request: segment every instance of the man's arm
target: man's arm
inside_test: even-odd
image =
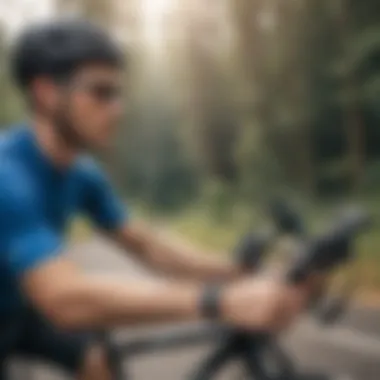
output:
[[[203,293],[202,287],[198,284],[159,281],[155,280],[129,281],[97,275],[86,275],[65,259],[57,257],[49,260],[26,272],[20,278],[21,288],[33,305],[53,323],[66,329],[83,329],[115,327],[126,325],[170,321],[195,321],[201,318],[200,300]],[[308,293],[303,287],[291,288],[272,281],[260,279],[235,282],[221,290],[219,301],[220,321],[240,327],[255,330],[272,330],[284,327],[298,315],[304,306]]]
[[[170,275],[195,280],[226,280],[238,277],[241,272],[240,268],[225,257],[218,255],[206,254],[183,243],[176,239],[167,236],[143,225],[130,221],[125,206],[118,197],[104,173],[93,163],[84,172],[84,177],[86,184],[84,198],[84,210],[101,230],[114,239],[130,254],[134,254],[145,264],[155,269]]]
[[[158,271],[174,276],[196,280],[206,281],[219,280],[228,280],[238,278],[243,272],[240,267],[225,256],[202,252],[172,236],[169,236],[163,232],[160,232],[141,223],[126,223],[123,227],[110,235],[129,253],[135,254],[137,258],[147,265]]]
[[[6,251],[2,253],[2,259],[27,299],[53,323],[71,329],[117,326],[134,323],[191,320],[199,319],[202,315],[200,306],[204,290],[202,285],[189,282],[156,280],[134,281],[85,274],[64,258],[63,246],[60,236],[47,223],[33,196],[24,191],[26,189],[17,187],[8,192],[0,192],[0,215],[7,219],[8,224],[1,224],[3,235],[7,240]],[[275,281],[252,280],[233,283],[222,288],[217,303],[221,321],[245,328],[264,330],[275,328],[296,316],[302,308],[308,292],[304,286],[294,288],[283,285]]]
[[[85,274],[64,258],[63,245],[57,231],[48,224],[33,192],[34,184],[24,183],[25,173],[20,173],[17,182],[14,177],[18,172],[11,168],[4,173],[0,169],[0,207],[1,233],[6,249],[0,252],[2,261],[26,298],[31,301],[38,311],[46,315],[50,321],[70,329],[115,326],[137,322],[152,321],[195,320],[202,316],[200,304],[204,291],[202,285],[194,283],[174,282],[152,280],[132,281]],[[233,282],[221,290],[218,302],[220,321],[246,328],[264,330],[276,328],[279,324],[292,319],[300,312],[307,298],[308,290],[303,286],[295,288],[286,286],[274,281],[252,280]]]

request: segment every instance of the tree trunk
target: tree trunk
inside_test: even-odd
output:
[[[346,135],[347,148],[351,185],[353,189],[359,185],[362,177],[365,160],[365,130],[361,112],[357,97],[357,88],[355,79],[353,73],[347,73],[343,81],[343,87],[346,93],[349,94],[349,101],[343,105],[344,122]],[[347,40],[350,35],[350,30],[348,14],[349,10],[347,0],[341,0],[340,5],[340,11],[338,23],[344,55],[345,55],[346,51]]]

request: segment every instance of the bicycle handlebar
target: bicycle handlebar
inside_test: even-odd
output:
[[[121,362],[123,355],[137,354],[151,350],[167,348],[199,343],[216,338],[222,337],[222,342],[218,350],[207,358],[191,379],[196,380],[209,380],[232,359],[241,359],[249,374],[249,378],[260,380],[287,379],[296,378],[290,361],[284,353],[280,350],[272,336],[267,334],[255,334],[243,333],[230,327],[214,325],[196,329],[159,334],[145,339],[140,339],[121,346],[115,346],[109,345],[110,361],[113,365],[115,375],[117,380],[124,378],[121,368]],[[350,244],[357,235],[371,225],[371,219],[367,213],[355,211],[340,218],[337,223],[324,234],[314,239],[307,239],[300,247],[300,254],[287,273],[285,281],[292,283],[299,283],[307,279],[310,274],[319,271],[329,271],[337,265],[351,259]],[[235,253],[238,257],[250,267],[255,264],[259,264],[271,239],[269,235],[265,237],[251,234],[246,236],[239,245]],[[299,217],[285,208],[277,208],[282,211],[276,214],[280,219],[287,214],[277,225],[280,232],[290,232],[290,226],[293,226],[291,230],[295,234],[305,233],[304,225]],[[262,361],[262,353],[264,349],[269,349],[276,360],[280,375],[274,377],[268,374]],[[337,307],[330,316],[334,317],[334,312],[339,311]]]
[[[287,357],[278,347],[270,334],[252,334],[236,331],[229,335],[224,343],[202,364],[197,373],[193,376],[193,380],[209,380],[217,374],[225,364],[233,359],[240,358],[248,373],[248,378],[261,380],[290,379],[296,378],[294,369],[291,362]],[[349,246],[354,237],[370,224],[369,215],[355,212],[340,219],[336,225],[325,234],[302,246],[303,251],[288,272],[285,280],[292,283],[299,283],[307,279],[307,277],[315,271],[328,270],[349,258]],[[264,365],[262,352],[269,349],[276,360],[278,375],[270,375]],[[330,309],[327,318],[334,319],[340,312],[342,304],[337,302],[334,308]],[[302,230],[298,229],[293,231],[299,232]]]

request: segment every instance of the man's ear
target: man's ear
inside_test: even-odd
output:
[[[61,96],[59,86],[53,79],[46,77],[39,77],[34,79],[30,86],[29,95],[30,98],[34,107],[39,108],[46,111],[50,111],[55,109],[59,103],[60,97]]]

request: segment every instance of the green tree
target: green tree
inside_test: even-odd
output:
[[[23,117],[23,110],[21,101],[12,82],[11,76],[11,72],[9,64],[9,42],[6,37],[4,26],[0,24],[0,98],[2,99],[0,105],[0,126],[4,127],[11,123],[16,121]]]

